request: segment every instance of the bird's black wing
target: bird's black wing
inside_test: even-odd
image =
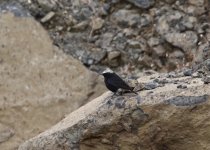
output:
[[[126,82],[122,80],[117,74],[113,73],[111,77],[109,78],[108,83],[114,86],[119,88],[128,90],[132,90],[132,88],[128,85],[125,83]]]

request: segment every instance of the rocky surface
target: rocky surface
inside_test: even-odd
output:
[[[108,93],[83,107],[69,116],[60,123],[48,131],[22,145],[20,149],[43,147],[51,149],[56,148],[72,147],[86,149],[102,147],[109,149],[188,149],[209,149],[208,120],[208,101],[210,77],[210,47],[208,42],[210,38],[209,11],[209,0],[164,0],[160,1],[152,0],[113,0],[109,1],[87,0],[61,0],[1,0],[0,5],[0,138],[0,148],[6,150],[16,149],[21,143],[43,131],[62,119],[67,114],[101,94],[104,90],[104,85],[96,74],[87,70],[76,58],[90,69],[99,72],[108,66],[115,68],[124,77],[128,74],[129,80],[142,76],[138,70],[151,68],[160,71],[166,71],[192,66],[191,68],[185,68],[180,72],[172,72],[163,75],[157,74],[153,71],[145,71],[146,75],[140,79],[140,84],[135,81],[128,84],[136,85],[135,90],[140,91],[140,97],[131,95],[114,97]],[[50,145],[46,145],[50,137]],[[64,136],[63,131],[68,131]],[[39,141],[41,145],[36,145]],[[72,55],[66,55],[62,52]]]
[[[154,73],[156,74],[141,76],[143,77],[137,80],[143,84],[152,82],[156,82],[164,84],[152,90],[144,90],[138,93],[140,95],[126,94],[119,96],[113,95],[112,93],[108,92],[97,98],[80,108],[70,114],[64,119],[54,126],[44,132],[22,144],[19,148],[19,150],[39,150],[37,149],[50,150],[77,149],[87,150],[92,149],[121,149],[130,150],[137,149],[146,150],[151,149],[155,150],[170,149],[177,149],[181,150],[190,149],[194,150],[201,149],[210,149],[209,139],[210,137],[209,133],[210,129],[209,122],[210,91],[209,86],[203,83],[200,78],[193,78],[189,76],[185,76],[181,73],[161,74]],[[177,83],[182,84],[187,84],[187,88],[183,89],[177,88]]]
[[[183,66],[190,66],[192,61],[198,64],[209,57],[209,51],[210,51],[208,42],[210,37],[209,23],[209,1],[205,0],[188,0],[184,1],[178,0],[166,0],[162,1],[148,0],[128,0],[124,1],[120,0],[103,1],[93,0],[83,0],[73,1],[65,0],[61,1],[55,0],[47,0],[43,1],[39,0],[17,0],[26,9],[48,30],[55,45],[56,45],[65,52],[80,60],[85,65],[98,72],[106,66],[114,68],[119,71],[119,67],[123,68],[131,65],[130,71],[138,71],[140,69],[150,68],[163,71],[170,71]]]
[[[13,13],[0,13],[0,85],[0,149],[5,150],[11,150],[16,148],[25,140],[38,134],[51,126],[63,118],[67,114],[71,112],[87,102],[88,100],[98,96],[103,92],[105,88],[103,84],[96,84],[101,82],[96,73],[91,72],[84,67],[81,63],[70,56],[65,55],[63,52],[53,45],[48,33],[43,28],[43,27],[25,12],[22,14],[15,10]],[[18,12],[18,16],[14,13]]]

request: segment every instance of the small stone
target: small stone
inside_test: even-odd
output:
[[[49,11],[56,7],[57,6],[56,1],[58,0],[37,0],[38,4],[44,9],[46,10],[44,11]]]
[[[86,20],[87,21],[83,21],[73,26],[72,29],[78,30],[82,30],[86,29],[89,24],[90,23]]]
[[[154,53],[158,56],[165,56],[166,51],[164,47],[161,45],[157,45],[159,46],[153,47],[153,49]]]
[[[2,124],[0,124],[0,143],[7,141],[13,136],[14,136],[15,132],[14,134],[14,130]]]
[[[178,85],[177,88],[184,89],[188,88],[187,87],[186,85]]]
[[[43,23],[47,22],[52,19],[55,15],[55,12],[51,12],[53,11],[50,12],[41,19],[42,24]]]
[[[106,144],[110,144],[111,146],[112,143],[113,142],[107,139],[108,138],[103,138],[101,141],[101,143]]]
[[[127,1],[140,8],[144,8],[145,9],[151,7],[153,4],[154,6],[155,1],[153,0],[127,0]]]
[[[131,48],[140,48],[140,43],[137,41],[132,40],[128,40],[128,46]]]
[[[0,9],[0,13],[9,12],[13,13],[16,17],[31,17],[30,12],[24,8],[21,4],[15,1],[7,2],[9,1],[2,2],[1,0]]]
[[[191,31],[187,31],[183,33],[167,33],[165,36],[166,40],[174,46],[176,46],[180,48],[182,48],[182,50],[186,51],[190,49],[195,47],[197,43],[198,39],[197,34],[195,32]]]
[[[204,6],[205,0],[189,0],[189,3],[193,5],[200,6]]]
[[[204,83],[205,84],[209,84],[210,82],[210,75],[206,76],[205,75],[202,79],[202,80]]]
[[[101,29],[103,27],[104,21],[104,20],[98,17],[99,18],[92,18],[92,21],[91,24],[93,32],[95,30]]]
[[[183,72],[184,75],[187,76],[191,76],[193,72],[192,73],[192,69],[185,69]]]
[[[158,87],[158,83],[154,82],[148,82],[150,83],[146,83],[144,89],[146,90],[150,90],[154,89]]]
[[[191,76],[194,78],[201,78],[202,77],[200,73],[198,72],[194,72]]]
[[[121,53],[118,51],[112,51],[108,53],[108,60],[112,60],[117,58],[120,57]]]
[[[99,45],[101,48],[108,49],[106,48],[110,47],[110,45],[113,39],[114,35],[113,33],[109,32],[106,33],[102,35],[100,40],[99,41]]]
[[[155,37],[151,37],[148,41],[149,46],[151,47],[156,46],[160,44],[160,39]]]
[[[120,10],[119,10],[113,13],[112,17],[111,15],[111,19],[113,22],[117,22],[120,26],[125,27],[132,27],[137,26],[140,22],[141,18],[139,13],[137,11],[122,9]]]
[[[170,53],[168,57],[172,59],[178,59],[180,61],[181,59],[181,61],[185,58],[185,54],[180,50],[179,49],[175,49],[172,53]]]
[[[165,76],[168,78],[176,78],[177,77],[175,73],[176,72],[170,72]]]

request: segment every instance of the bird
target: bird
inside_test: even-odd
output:
[[[110,69],[105,69],[107,70],[103,71],[102,75],[104,76],[104,81],[107,88],[108,89],[114,93],[115,93],[119,90],[117,89],[123,89],[136,94],[138,95],[134,90],[133,92],[134,88],[135,87],[131,87],[122,79],[115,73]]]

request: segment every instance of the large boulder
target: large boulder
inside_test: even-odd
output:
[[[90,97],[97,97],[105,88],[97,84],[98,80],[98,75],[90,72],[78,61],[62,53],[57,47],[53,46],[52,42],[44,28],[30,16],[25,16],[13,14],[14,13],[0,13],[0,84],[0,145],[1,149],[8,150],[16,148],[22,142],[27,139],[36,135],[42,131],[48,128],[63,118],[65,114],[67,114],[71,112],[87,102]],[[13,11],[18,10],[13,7]],[[97,90],[97,93],[93,92]]]
[[[139,93],[139,95],[131,94],[126,94],[121,96],[113,95],[108,92],[68,115],[67,117],[54,126],[44,132],[22,144],[19,148],[19,150],[54,150],[73,149],[92,150],[103,149],[101,150],[113,149],[132,150],[137,149],[146,150],[151,149],[155,150],[172,149],[186,150],[187,149],[195,150],[202,149],[209,149],[210,145],[209,141],[210,135],[209,133],[210,129],[209,123],[210,115],[209,111],[210,103],[210,90],[208,85],[203,84],[200,78],[185,77],[183,74],[179,76],[172,74],[165,76],[155,74],[151,76],[144,76],[138,80],[147,84],[153,82],[160,86],[152,90],[145,90]],[[178,85],[182,85],[183,89]]]

